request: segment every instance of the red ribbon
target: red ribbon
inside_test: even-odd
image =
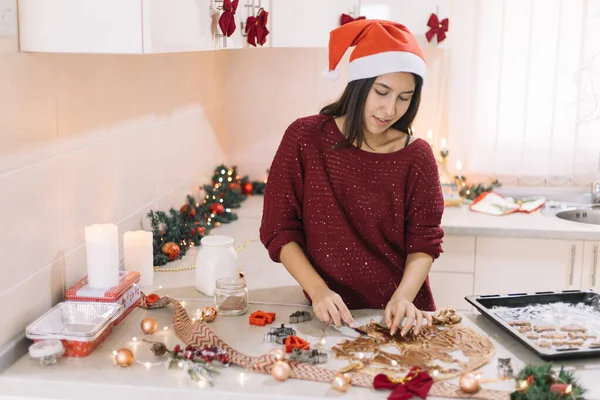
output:
[[[437,42],[440,43],[446,39],[446,34],[448,31],[449,25],[449,21],[447,17],[440,22],[436,14],[432,14],[429,19],[427,25],[430,29],[426,33],[426,37],[429,43],[437,35]]]
[[[246,23],[245,31],[247,35],[247,40],[249,44],[256,47],[257,43],[263,46],[266,42],[266,38],[270,31],[267,28],[268,13],[262,7],[258,12],[256,16],[249,16]]]
[[[223,0],[223,12],[219,19],[219,25],[223,34],[229,38],[234,32],[236,28],[235,17],[235,13],[238,6],[239,0]]]
[[[364,20],[367,18],[363,16],[356,17],[358,18],[353,18],[352,16],[343,13],[340,18],[340,26],[344,25],[351,22],[359,20]]]
[[[415,396],[425,399],[433,384],[433,380],[429,374],[423,371],[418,367],[413,367],[406,376],[407,377],[397,380],[391,380],[386,374],[379,374],[375,376],[373,384],[375,389],[392,389],[392,393],[388,396],[388,400],[408,400]]]

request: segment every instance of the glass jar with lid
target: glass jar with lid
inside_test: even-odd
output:
[[[196,289],[208,296],[214,296],[216,281],[221,278],[234,278],[239,276],[238,267],[238,260],[236,252],[233,247],[234,241],[233,237],[218,235],[209,235],[202,238],[201,243],[201,247],[197,254],[196,263]]]
[[[248,311],[248,293],[245,278],[239,277],[226,277],[217,280],[215,290],[214,299],[215,305],[220,315],[230,316],[241,315]]]

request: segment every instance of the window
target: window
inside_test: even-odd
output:
[[[581,186],[599,177],[600,151],[600,0],[457,0],[452,3],[449,35],[450,47],[447,53],[448,72],[447,121],[451,161],[461,160],[467,175],[482,177],[496,176],[505,184],[564,186]]]

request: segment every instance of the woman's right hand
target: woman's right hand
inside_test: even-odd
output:
[[[342,321],[353,327],[354,327],[354,321],[349,310],[339,294],[336,293],[326,287],[310,296],[312,301],[313,310],[316,316],[323,322],[327,324],[333,323],[338,328],[342,325]]]

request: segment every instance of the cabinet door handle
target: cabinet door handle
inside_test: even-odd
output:
[[[592,287],[595,287],[596,283],[597,270],[598,256],[598,251],[599,245],[595,244],[594,248],[593,257],[593,262],[592,271],[591,275]]]
[[[569,285],[573,285],[575,261],[576,244],[572,244],[571,253],[571,261],[569,277]]]

